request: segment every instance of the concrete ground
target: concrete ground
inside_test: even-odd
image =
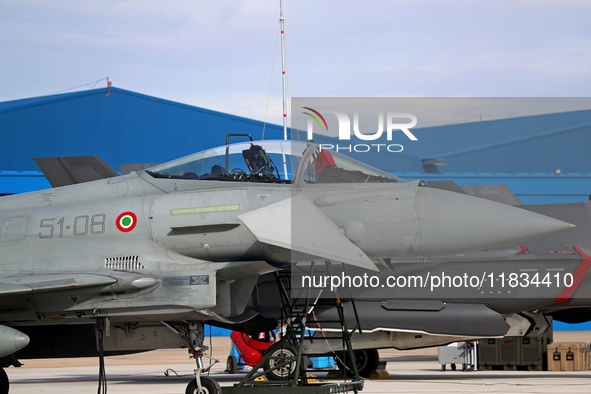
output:
[[[591,371],[569,372],[484,371],[442,371],[437,361],[437,348],[400,351],[392,349],[380,350],[380,359],[387,362],[388,378],[366,380],[363,393],[426,393],[439,392],[446,393],[505,392],[524,393],[591,392]],[[186,350],[173,349],[154,351],[136,355],[110,357],[105,360],[109,394],[150,393],[184,393],[187,382],[191,379],[195,361],[189,360]],[[11,382],[10,393],[56,393],[63,394],[96,392],[97,386],[98,358],[79,358],[77,359],[25,360],[23,367],[6,369]],[[230,351],[230,341],[228,337],[212,338],[213,355],[221,361],[212,368],[211,376],[220,382],[220,386],[230,386],[242,377],[244,373],[232,375],[225,373],[225,361]],[[555,332],[554,342],[591,342],[591,331]],[[317,376],[322,380],[326,380],[326,372],[318,371]]]

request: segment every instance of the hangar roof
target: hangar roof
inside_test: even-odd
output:
[[[263,130],[263,122],[149,96],[122,89],[111,87],[109,97],[106,88],[5,102],[0,103],[0,121],[3,131],[3,145],[16,148],[5,150],[0,158],[0,170],[16,171],[39,170],[32,157],[94,155],[100,155],[112,168],[117,168],[119,164],[163,162],[214,146],[223,144],[226,134],[233,132],[250,133],[259,138]],[[281,138],[284,130],[280,126],[267,124],[265,134],[271,138]]]

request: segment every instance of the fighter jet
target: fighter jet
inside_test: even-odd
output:
[[[570,228],[570,223],[498,203],[427,187],[422,181],[408,182],[313,144],[284,141],[263,141],[226,145],[123,176],[0,198],[0,352],[4,365],[18,365],[20,354],[41,358],[49,347],[53,356],[78,355],[88,350],[86,338],[73,334],[66,349],[60,343],[64,326],[79,333],[96,322],[100,350],[127,351],[184,344],[198,360],[197,380],[215,392],[216,386],[202,377],[203,321],[224,324],[239,324],[252,318],[257,301],[254,289],[259,276],[301,261],[338,261],[352,267],[378,270],[372,260],[405,257],[421,258],[450,255],[502,245]],[[2,393],[8,391],[8,380],[2,370]],[[152,334],[148,340],[138,332],[148,327]]]
[[[328,272],[321,266],[316,268],[312,276],[309,269],[292,269],[291,286],[295,294],[308,287],[321,291],[333,295],[332,286],[337,289],[346,306],[346,315],[350,328],[356,324],[352,307],[356,307],[362,333],[353,335],[352,342],[358,356],[360,373],[366,376],[377,367],[378,357],[377,348],[395,347],[400,350],[443,345],[452,342],[482,338],[510,336],[541,336],[549,326],[548,314],[561,321],[580,322],[591,320],[591,274],[587,272],[591,264],[591,202],[560,204],[522,205],[515,196],[506,193],[492,195],[496,199],[510,201],[523,209],[577,224],[574,228],[515,244],[447,257],[429,258],[420,260],[394,259],[380,262],[380,274],[352,269],[340,270],[333,268],[330,274],[333,281],[321,281]],[[315,340],[305,344],[304,352],[316,354],[342,348],[341,342],[332,333],[342,328],[334,323],[337,313],[327,300],[314,305],[314,314],[308,317],[308,328],[316,330]],[[275,290],[274,278],[263,276],[259,281],[259,291],[265,294],[261,299],[268,299]],[[252,324],[262,317],[279,316],[271,303],[261,307],[262,316],[253,320]],[[376,280],[365,280],[365,285],[351,286],[357,278],[361,285],[364,275]]]

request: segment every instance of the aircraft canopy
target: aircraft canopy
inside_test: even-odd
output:
[[[227,145],[207,150],[150,168],[146,172],[153,177],[174,179],[239,181],[285,183],[293,183],[297,178],[298,167],[302,168],[305,183],[356,183],[401,182],[401,179],[333,151],[322,149],[317,145],[291,141],[270,140],[268,141],[256,141]],[[305,164],[300,166],[302,159]]]

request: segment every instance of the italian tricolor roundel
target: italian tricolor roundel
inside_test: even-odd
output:
[[[119,230],[123,232],[129,232],[134,229],[137,223],[137,219],[136,215],[132,212],[125,212],[121,214],[120,214],[117,219],[116,221],[116,225]]]

